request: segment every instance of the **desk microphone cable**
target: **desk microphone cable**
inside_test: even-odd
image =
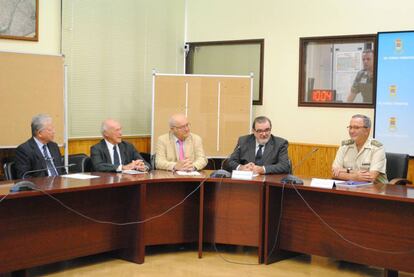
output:
[[[10,191],[7,191],[9,192],[0,199],[0,203],[4,200],[10,195]]]
[[[281,198],[280,202],[280,206],[279,211],[280,209],[279,216],[277,227],[277,230],[275,235],[274,242],[272,248],[269,252],[267,256],[267,258],[271,258],[270,257],[273,253],[278,241],[280,229],[283,213],[283,208],[284,192],[286,183],[284,181],[282,184]]]
[[[86,215],[72,208],[57,198],[46,191],[35,186],[31,186],[32,189],[41,192],[55,201],[68,210],[76,214],[81,217],[93,222],[101,224],[106,224],[120,226],[125,226],[129,225],[140,224],[148,222],[163,216],[182,204],[200,188],[208,178],[207,177],[201,181],[199,185],[179,202],[166,210],[160,214],[151,217],[143,220],[127,222],[115,222],[96,219]]]
[[[397,255],[409,254],[414,253],[414,249],[403,251],[395,251],[383,250],[365,246],[358,243],[352,241],[348,239],[325,221],[310,205],[304,198],[298,190],[294,184],[291,184],[294,189],[299,197],[302,199],[305,204],[309,209],[321,222],[324,225],[330,230],[334,233],[340,238],[347,243],[351,245],[361,249],[375,252],[384,254]]]

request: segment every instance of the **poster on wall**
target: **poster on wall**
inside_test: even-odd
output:
[[[382,142],[387,152],[404,153],[414,156],[414,130],[412,123],[414,116],[414,80],[413,76],[414,68],[414,31],[410,32],[386,32],[378,34],[377,79],[377,92],[375,116],[375,138]]]

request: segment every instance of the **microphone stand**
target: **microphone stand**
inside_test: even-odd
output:
[[[300,162],[293,168],[291,168],[290,173],[285,177],[281,179],[282,184],[290,184],[303,185],[303,180],[293,175],[292,176],[293,170],[293,169],[297,169],[300,166],[311,156],[320,149],[318,148],[314,148],[309,152],[308,152]]]
[[[224,164],[231,158],[229,157],[233,154],[229,154],[221,163],[221,168],[218,170],[213,171],[210,175],[211,178],[229,178],[231,177],[231,173],[228,171],[223,169]],[[241,148],[240,147],[238,144],[233,152],[237,151]]]
[[[10,192],[14,192],[27,191],[33,190],[33,187],[36,185],[32,182],[27,180],[23,180],[16,183],[11,187]],[[39,172],[46,171],[49,169],[47,168],[43,168],[41,169],[31,170],[27,171],[23,174],[22,179],[26,179],[24,178],[28,175],[27,174]],[[62,168],[68,168],[77,164],[70,164],[67,166],[59,166],[55,167],[56,170]]]

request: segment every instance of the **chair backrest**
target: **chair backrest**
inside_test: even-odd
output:
[[[395,178],[406,178],[407,176],[409,160],[409,155],[405,154],[391,153],[387,152],[386,155],[387,162],[386,169],[387,176],[388,180],[391,180]]]
[[[156,168],[155,159],[156,159],[156,155],[155,152],[152,156],[151,154],[151,165],[153,170],[157,169]]]
[[[93,166],[92,161],[90,157],[86,157],[83,162],[83,168],[84,172],[92,172],[93,170]]]
[[[87,155],[82,153],[83,154],[73,154],[68,156],[68,164],[76,164],[73,166],[69,167],[68,171],[70,172],[68,173],[78,173],[89,172],[92,170],[91,169],[86,167],[90,167],[88,164],[88,159],[90,159]]]
[[[3,166],[4,171],[4,175],[6,179],[7,180],[12,180],[17,178],[17,173],[15,167],[15,162],[13,161],[8,161],[10,162],[5,162]]]
[[[141,155],[144,159],[144,160],[150,164],[152,169],[155,169],[155,155],[156,154],[152,155],[149,153],[142,152],[140,153]]]

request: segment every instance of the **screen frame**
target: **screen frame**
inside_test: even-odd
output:
[[[381,35],[388,34],[393,34],[402,33],[400,34],[407,33],[412,33],[414,37],[414,30],[403,30],[401,31],[388,31],[378,32],[376,35],[376,45],[375,58],[376,64],[375,62],[374,72],[375,76],[374,85],[375,96],[377,96],[377,92],[378,72],[378,67],[379,63],[378,60],[378,56],[380,52],[380,48],[381,46],[379,42]],[[377,105],[378,97],[375,97],[374,106],[374,123],[372,127],[373,127],[373,137],[376,138],[377,120],[378,112]],[[411,160],[414,156],[409,153],[402,153],[404,154],[408,154]]]

